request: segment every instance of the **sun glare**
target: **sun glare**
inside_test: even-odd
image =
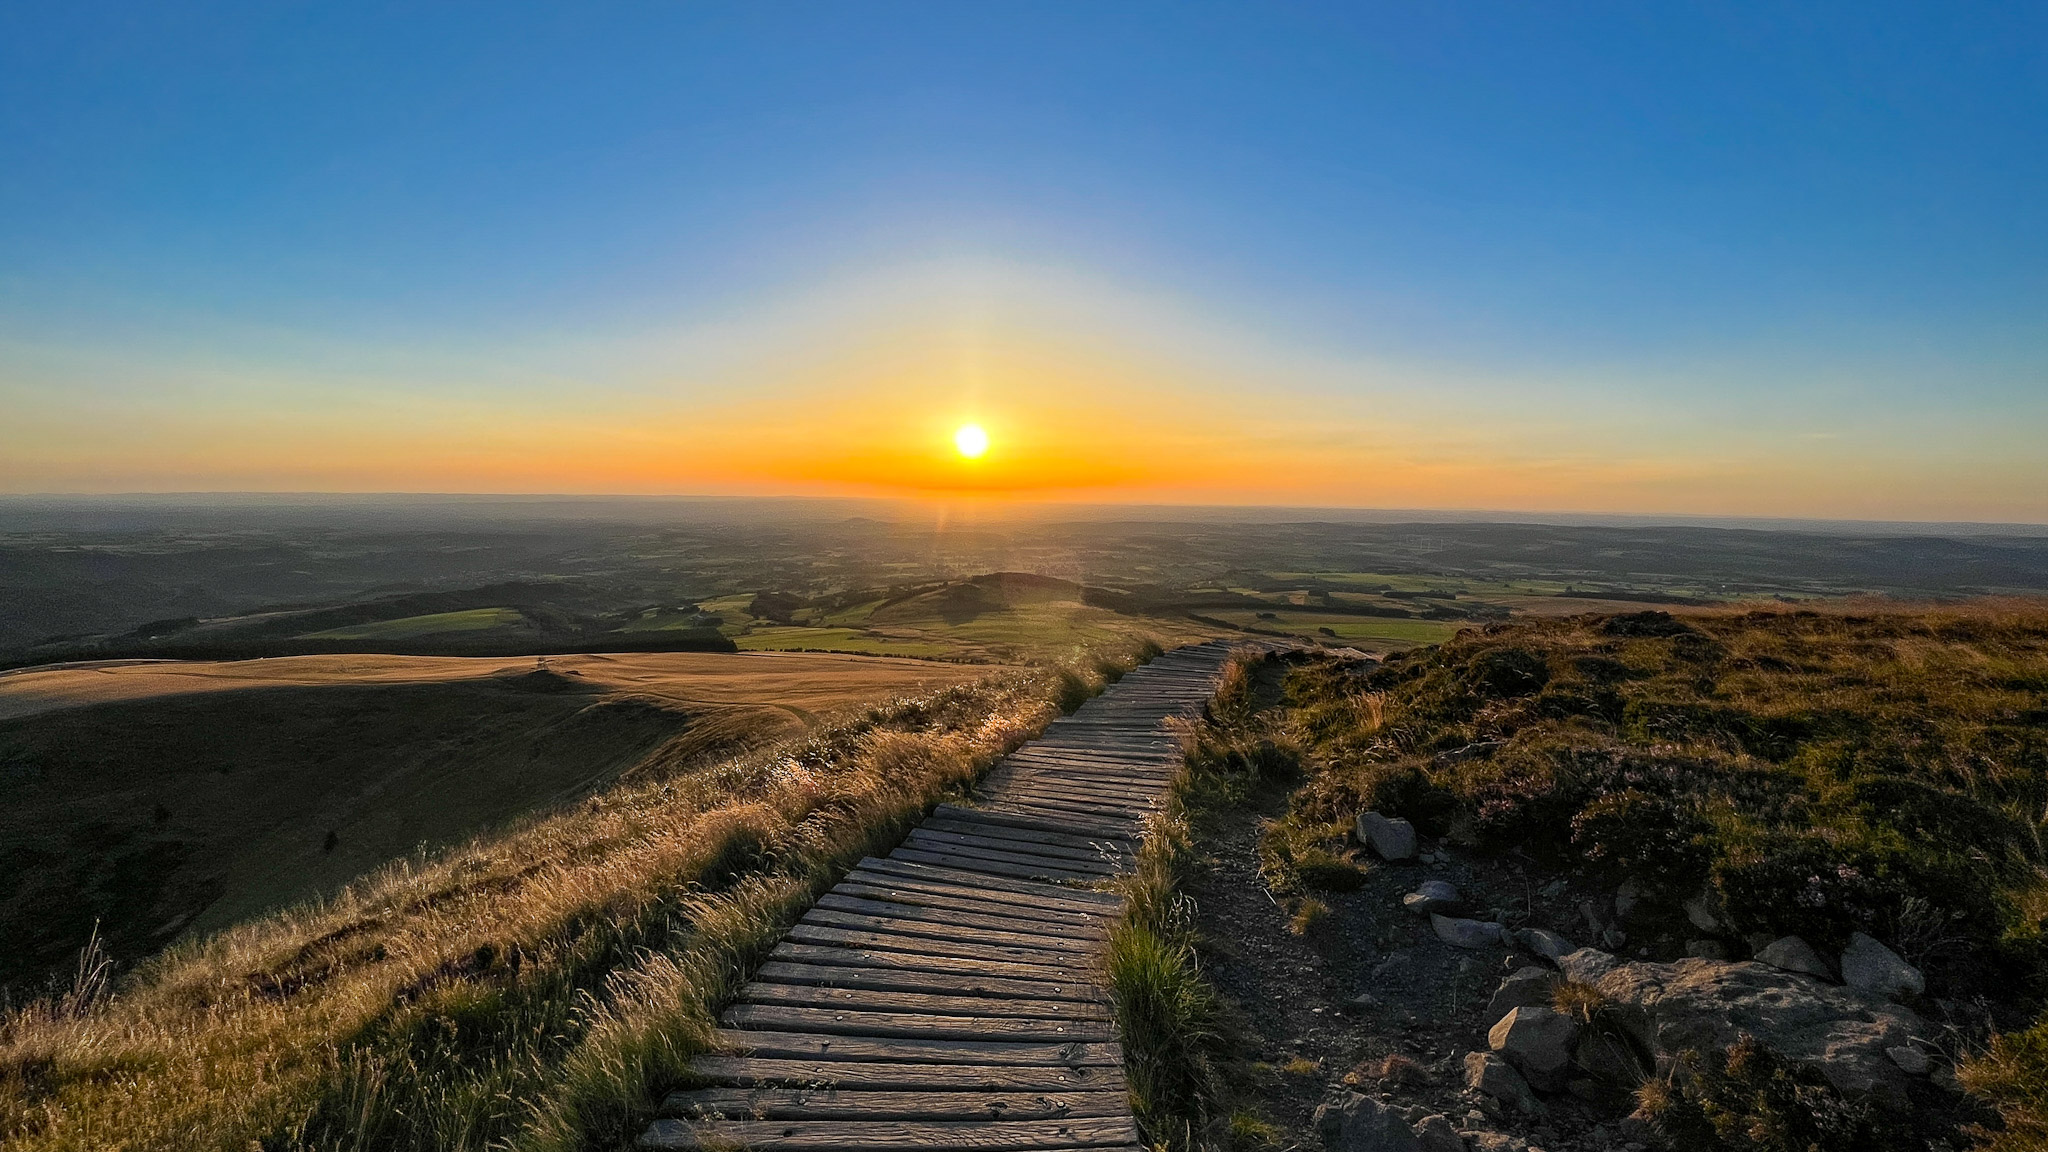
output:
[[[966,424],[957,429],[954,435],[954,443],[961,456],[968,458],[979,458],[985,454],[989,446],[989,438],[985,430],[977,424]]]

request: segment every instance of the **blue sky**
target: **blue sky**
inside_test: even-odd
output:
[[[1133,366],[1132,396],[1186,386],[1215,412],[1183,441],[1195,446],[1247,406],[1274,415],[1265,437],[1323,433],[1313,474],[1292,487],[1173,476],[1100,495],[1608,510],[2048,520],[2048,8],[2020,5],[1099,5],[877,4],[17,6],[0,17],[0,398],[23,417],[0,433],[0,488],[360,488],[811,490],[816,481],[680,466],[671,474],[471,469],[559,416],[536,392],[570,390],[629,430],[676,405],[740,404],[717,422],[743,437],[766,398],[891,385],[869,368],[843,368],[881,330],[893,346],[946,340],[970,321]],[[407,471],[375,425],[432,425],[446,467]],[[605,454],[604,421],[585,421],[567,455]],[[1898,481],[1841,491],[1843,467]]]

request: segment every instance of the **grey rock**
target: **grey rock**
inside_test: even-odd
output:
[[[1721,930],[1721,922],[1714,912],[1709,897],[1702,895],[1684,901],[1682,907],[1689,921],[1702,932],[1716,932]]]
[[[1540,1112],[1543,1108],[1522,1076],[1501,1057],[1490,1052],[1471,1052],[1464,1057],[1465,1080],[1467,1088],[1491,1099],[1501,1105],[1532,1113]]]
[[[1759,963],[1685,959],[1669,964],[1639,962],[1606,964],[1582,951],[1566,957],[1566,975],[1595,984],[1608,1003],[1605,1017],[1621,1028],[1638,1050],[1662,1061],[1688,1050],[1723,1050],[1746,1032],[1799,1065],[1815,1068],[1838,1090],[1855,1097],[1867,1097],[1883,1107],[1905,1108],[1907,1077],[1886,1052],[1925,1037],[1929,1029],[1912,1011],[1857,989],[1836,987]]]
[[[1468,1131],[1461,1134],[1467,1141],[1470,1152],[1538,1152],[1520,1138],[1508,1134],[1491,1131]]]
[[[1497,1020],[1515,1007],[1551,1006],[1558,979],[1555,973],[1547,969],[1532,966],[1519,969],[1504,979],[1489,1002],[1486,1019]]]
[[[1886,1054],[1902,1071],[1913,1076],[1923,1076],[1928,1074],[1931,1068],[1931,1060],[1925,1051],[1915,1046],[1907,1045],[1887,1049]]]
[[[1686,956],[1693,958],[1720,960],[1729,960],[1728,948],[1721,941],[1714,939],[1687,940],[1686,947]]]
[[[1327,1152],[1420,1152],[1422,1146],[1412,1128],[1394,1111],[1372,1098],[1356,1093],[1347,1093],[1341,1097],[1323,1104],[1314,1113],[1312,1122]]]
[[[1468,1152],[1466,1142],[1449,1118],[1440,1114],[1431,1114],[1423,1117],[1413,1125],[1422,1152]]]
[[[1357,840],[1387,861],[1402,861],[1414,858],[1417,851],[1417,836],[1412,824],[1405,819],[1389,818],[1375,811],[1368,811],[1359,814],[1356,820],[1355,833]]]
[[[1492,922],[1484,922],[1431,914],[1431,925],[1439,939],[1455,947],[1470,949],[1482,949],[1496,945],[1501,942],[1502,925]]]
[[[1925,991],[1924,978],[1920,972],[1878,941],[1864,933],[1855,932],[1841,958],[1842,981],[1851,988],[1901,1001],[1920,995]]]
[[[1544,1091],[1561,1091],[1565,1086],[1580,1025],[1570,1017],[1549,1007],[1518,1007],[1508,1012],[1488,1033],[1489,1047],[1512,1065],[1532,1087]]]
[[[1628,938],[1626,933],[1618,927],[1609,927],[1601,933],[1600,938],[1602,944],[1609,949],[1619,949],[1627,943]]]
[[[1607,920],[1601,913],[1599,909],[1591,900],[1581,902],[1579,911],[1591,934],[1596,937],[1602,932],[1607,925]]]
[[[1452,914],[1462,910],[1463,902],[1455,886],[1444,880],[1426,880],[1403,898],[1404,907],[1417,914],[1443,913]]]
[[[1524,929],[1518,933],[1517,939],[1522,947],[1531,953],[1549,960],[1554,964],[1575,950],[1575,946],[1558,934],[1542,929]]]
[[[1611,953],[1591,948],[1582,948],[1567,954],[1558,960],[1560,970],[1566,979],[1583,983],[1597,983],[1600,978],[1623,962]]]
[[[1633,881],[1624,881],[1617,890],[1613,900],[1616,916],[1621,919],[1629,918],[1639,903],[1641,898],[1639,889]]]
[[[1834,976],[1825,960],[1802,938],[1795,935],[1778,938],[1756,952],[1755,960],[1783,971],[1807,974],[1825,980],[1832,980]]]
[[[1390,954],[1373,969],[1371,975],[1376,982],[1395,983],[1410,979],[1416,974],[1416,960],[1410,951],[1403,949]]]

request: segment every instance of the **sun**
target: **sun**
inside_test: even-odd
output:
[[[982,457],[989,448],[989,438],[987,433],[980,425],[971,423],[960,426],[953,435],[954,445],[961,456],[971,459]]]

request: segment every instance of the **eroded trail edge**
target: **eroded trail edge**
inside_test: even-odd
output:
[[[940,805],[887,859],[867,857],[790,929],[723,1016],[718,1049],[692,1064],[699,1088],[672,1094],[639,1143],[646,1149],[749,1148],[794,1152],[955,1149],[1137,1149],[1139,1134],[1130,1109],[1115,1025],[1092,960],[1120,910],[1119,897],[1087,886],[1124,873],[1134,861],[1142,821],[1180,765],[1181,752],[1167,729],[1168,718],[1195,714],[1214,691],[1230,647],[1213,642],[1174,650],[1140,667],[990,769],[972,806]]]

